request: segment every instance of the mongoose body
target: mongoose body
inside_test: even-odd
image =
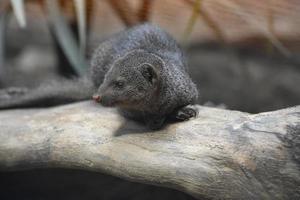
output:
[[[46,90],[42,89],[23,94],[18,96],[12,95],[13,100],[7,101],[0,100],[0,108],[19,107],[32,107],[39,103],[39,100],[47,100],[54,103],[45,103],[44,105],[58,104],[65,103],[64,99],[68,102],[86,99],[93,95],[93,98],[104,106],[115,106],[127,117],[145,122],[149,127],[155,129],[161,127],[167,118],[171,118],[181,120],[186,120],[196,115],[196,110],[188,105],[195,104],[198,97],[198,92],[195,85],[190,78],[188,74],[185,59],[181,50],[172,37],[158,27],[148,24],[143,24],[124,31],[113,36],[107,40],[101,43],[94,53],[91,60],[91,66],[88,75],[80,80],[74,80],[67,83],[58,91],[51,86]]]

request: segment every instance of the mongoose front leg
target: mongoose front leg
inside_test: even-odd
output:
[[[198,112],[197,108],[196,107],[191,105],[188,105],[186,106],[176,110],[170,117],[175,120],[180,121],[184,121],[188,120],[193,117],[196,117]]]

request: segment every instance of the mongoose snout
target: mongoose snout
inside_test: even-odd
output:
[[[95,93],[92,97],[93,100],[99,103],[101,102],[101,99],[100,95],[96,94]]]
[[[116,106],[117,102],[117,100],[111,95],[104,93],[105,94],[99,93],[101,94],[94,94],[92,97],[93,100],[97,103],[101,104],[103,106],[107,107],[111,107]]]

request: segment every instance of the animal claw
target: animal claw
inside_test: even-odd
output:
[[[182,108],[176,111],[178,112],[175,115],[175,119],[179,120],[180,121],[184,121],[188,120],[193,117],[196,117],[197,116],[197,112],[196,108],[194,108],[190,106],[187,106]]]

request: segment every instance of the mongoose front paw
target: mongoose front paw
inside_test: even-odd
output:
[[[175,113],[175,116],[173,116],[176,120],[183,121],[189,120],[190,118],[195,117],[196,117],[198,112],[197,108],[196,108],[192,106],[188,105],[189,106],[186,106],[177,110]]]

